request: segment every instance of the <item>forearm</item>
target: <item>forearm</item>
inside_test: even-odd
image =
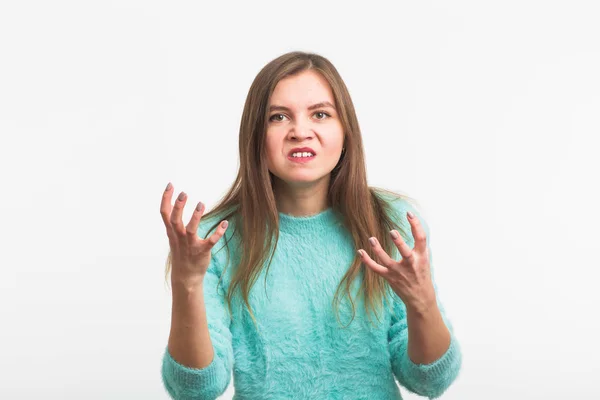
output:
[[[201,369],[210,365],[214,358],[213,346],[210,337],[207,320],[203,289],[203,285],[188,285],[175,281],[172,287],[172,293],[173,297],[172,308],[171,328],[168,343],[168,349],[173,359],[186,367]]]
[[[437,360],[448,350],[451,340],[450,333],[444,321],[436,302],[434,301],[429,307],[407,307],[406,311],[408,330],[408,355],[413,362],[417,364],[429,364]]]

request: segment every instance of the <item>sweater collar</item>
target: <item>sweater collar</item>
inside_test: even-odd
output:
[[[316,214],[307,216],[295,216],[279,212],[279,231],[294,234],[298,234],[315,233],[323,231],[329,228],[334,228],[341,224],[341,215],[331,207],[328,208]]]

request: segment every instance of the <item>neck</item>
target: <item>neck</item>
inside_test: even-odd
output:
[[[296,183],[298,182],[291,183],[285,182],[277,178],[274,179],[274,192],[278,211],[285,214],[293,216],[308,216],[317,214],[325,210],[329,207],[327,196],[328,192],[329,179],[329,175],[316,182]]]

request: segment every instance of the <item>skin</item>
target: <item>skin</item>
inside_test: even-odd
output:
[[[279,212],[295,216],[304,216],[317,214],[327,208],[327,191],[332,171],[340,159],[344,140],[343,128],[336,109],[330,106],[323,106],[313,109],[308,109],[312,105],[326,101],[335,106],[334,98],[328,82],[317,72],[310,70],[281,80],[276,86],[270,100],[270,107],[282,106],[288,109],[270,109],[266,134],[266,142],[267,164],[270,171],[274,176],[274,192]],[[311,147],[317,155],[311,162],[303,164],[288,160],[288,153],[293,147]]]

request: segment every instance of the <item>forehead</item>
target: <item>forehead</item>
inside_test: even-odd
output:
[[[278,82],[270,99],[271,104],[286,106],[295,106],[300,107],[309,106],[317,102],[328,101],[334,104],[333,95],[329,84],[325,78],[317,72],[312,70],[308,70],[296,75],[287,77]]]

